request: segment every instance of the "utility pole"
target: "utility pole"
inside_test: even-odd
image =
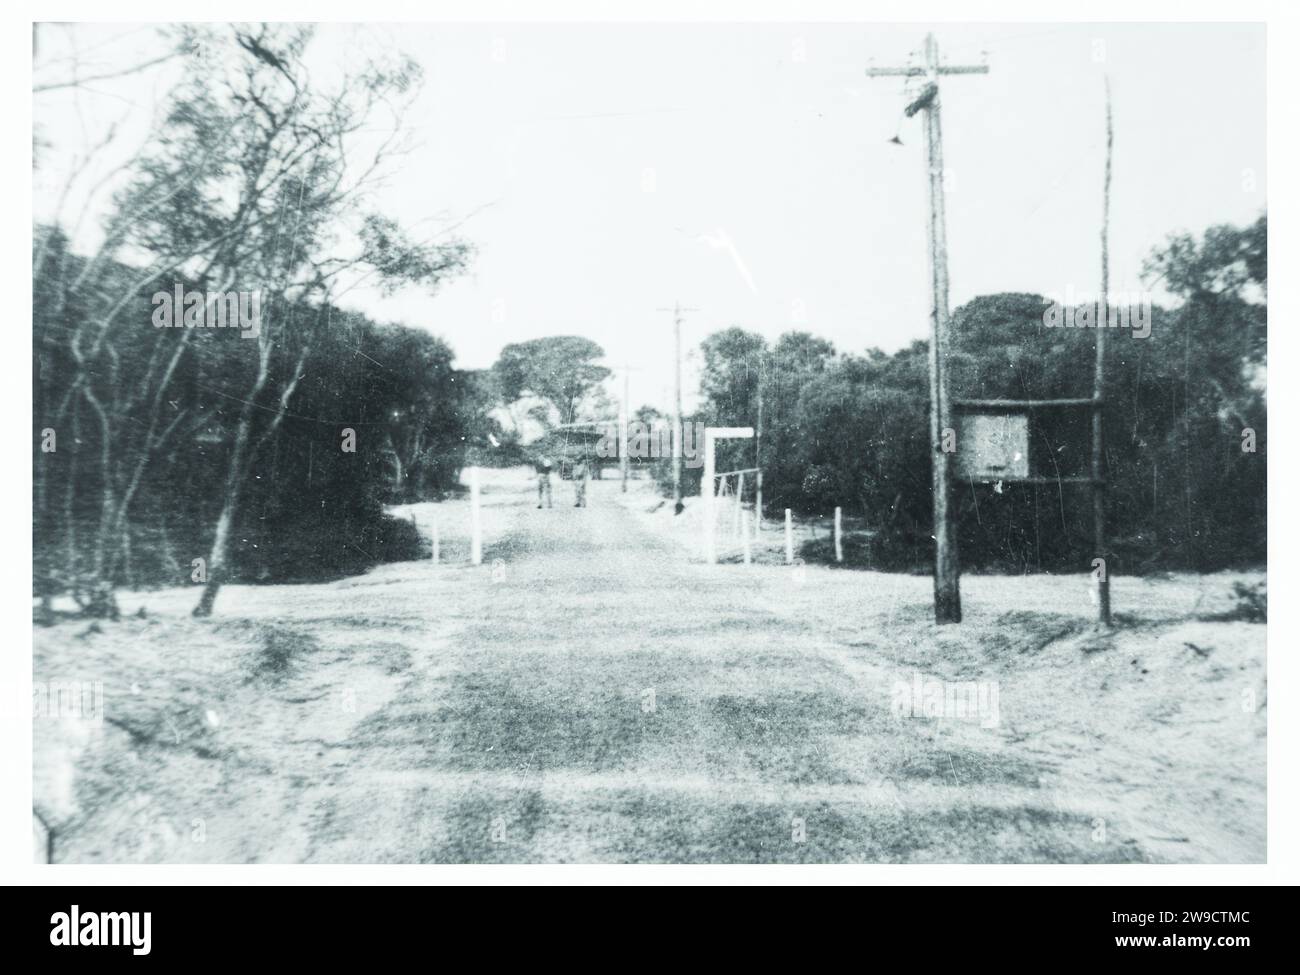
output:
[[[940,118],[939,75],[988,73],[987,65],[965,66],[940,66],[937,42],[931,33],[925,39],[925,65],[900,68],[867,68],[867,77],[925,77],[928,81],[917,98],[904,109],[908,117],[924,112],[930,213],[927,228],[932,295],[930,322],[929,365],[931,392],[930,430],[932,443],[933,532],[936,544],[934,581],[936,622],[940,624],[961,622],[960,569],[953,513],[949,508],[953,453],[943,447],[956,435],[947,387],[947,364],[949,325],[947,254],[944,203],[944,175]]]
[[[763,513],[763,476],[762,453],[763,409],[763,378],[762,357],[760,363],[758,373],[757,408],[755,443],[755,465],[757,469],[755,479],[756,486],[755,493],[755,533],[761,532]]]
[[[629,374],[628,367],[625,364],[620,428],[620,451],[621,493],[627,493],[629,471],[628,442],[630,413],[629,392]]]
[[[1101,299],[1099,313],[1106,317],[1096,323],[1095,361],[1092,412],[1092,448],[1091,467],[1094,526],[1094,557],[1101,560],[1101,571],[1097,574],[1099,623],[1109,626],[1111,621],[1109,575],[1110,567],[1107,559],[1104,466],[1103,415],[1105,370],[1104,365],[1106,338],[1110,319],[1108,238],[1112,163],[1113,133],[1109,80],[1107,76],[1105,88],[1106,151],[1103,190],[1103,215],[1101,235]]]
[[[683,434],[682,401],[682,358],[681,329],[684,313],[698,311],[698,308],[683,308],[678,300],[673,308],[659,308],[658,311],[672,313],[674,317],[675,393],[675,415],[673,429],[673,464],[674,514],[680,514],[684,509],[682,498],[682,471],[683,455],[682,438]]]
[[[627,493],[630,474],[630,458],[629,460],[631,410],[630,389],[630,373],[633,368],[628,362],[623,365],[623,394],[619,420],[620,428],[619,433],[620,467],[622,483],[622,493]]]

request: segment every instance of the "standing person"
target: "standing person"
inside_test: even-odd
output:
[[[575,487],[575,507],[586,507],[586,495],[590,473],[590,463],[585,457],[579,459],[574,467],[573,476]]]
[[[552,507],[551,475],[552,463],[548,456],[542,455],[537,458],[535,466],[538,483],[538,509],[543,508],[543,497],[547,508]]]

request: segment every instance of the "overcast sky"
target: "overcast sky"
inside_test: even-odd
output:
[[[631,363],[632,401],[666,404],[671,387],[671,315],[657,310],[678,301],[698,309],[685,319],[688,349],[713,330],[737,323],[772,338],[795,327],[825,336],[843,351],[892,350],[926,335],[928,306],[923,148],[919,119],[903,120],[904,80],[865,78],[865,67],[917,63],[926,28],[918,25],[323,25],[312,54],[319,80],[343,57],[396,45],[425,66],[426,86],[409,117],[417,145],[376,200],[422,237],[454,222],[479,249],[472,270],[434,296],[411,290],[390,298],[356,289],[345,302],[376,318],[428,329],[449,340],[462,367],[488,366],[505,343],[553,334],[579,334],[601,342],[612,368]],[[1009,25],[936,28],[945,63],[990,65],[990,74],[944,78],[942,96],[952,305],[996,291],[1085,292],[1098,288],[1103,148],[1103,75],[1111,77],[1115,125],[1111,250],[1113,291],[1137,290],[1142,258],[1169,233],[1253,220],[1265,207],[1265,34],[1262,25]],[[48,215],[58,170],[115,119],[140,136],[172,76],[166,68],[73,94],[37,96],[36,120],[52,149],[36,176],[36,217]],[[44,56],[75,39],[84,56],[100,66],[130,63],[154,43],[150,30],[118,25],[46,29]]]

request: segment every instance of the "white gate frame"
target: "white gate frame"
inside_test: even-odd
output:
[[[754,437],[754,427],[728,427],[706,428],[704,434],[704,468],[701,486],[701,495],[705,525],[705,558],[707,563],[716,565],[717,557],[714,534],[715,530],[714,500],[715,496],[715,444],[718,439],[745,439]]]

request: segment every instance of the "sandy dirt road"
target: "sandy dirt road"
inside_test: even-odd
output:
[[[404,563],[325,585],[228,587],[211,622],[187,617],[196,592],[185,589],[123,596],[124,610],[147,609],[87,635],[85,622],[35,629],[35,681],[99,683],[103,720],[36,719],[35,804],[53,830],[55,861],[373,862],[926,862],[1252,862],[1264,859],[1265,627],[1201,619],[1224,606],[1233,576],[1114,580],[1122,624],[1113,635],[1093,632],[1086,577],[971,577],[964,581],[967,623],[939,629],[930,622],[929,579],[814,567],[700,565],[676,539],[645,485],[622,497],[615,482],[593,482],[590,508],[574,509],[569,484],[557,483],[554,509],[537,511],[531,482],[522,472],[501,472],[486,481],[484,565],[465,564],[464,502],[402,508],[428,532],[437,518],[444,564]],[[905,688],[959,687],[983,693],[976,713],[898,713]]]

